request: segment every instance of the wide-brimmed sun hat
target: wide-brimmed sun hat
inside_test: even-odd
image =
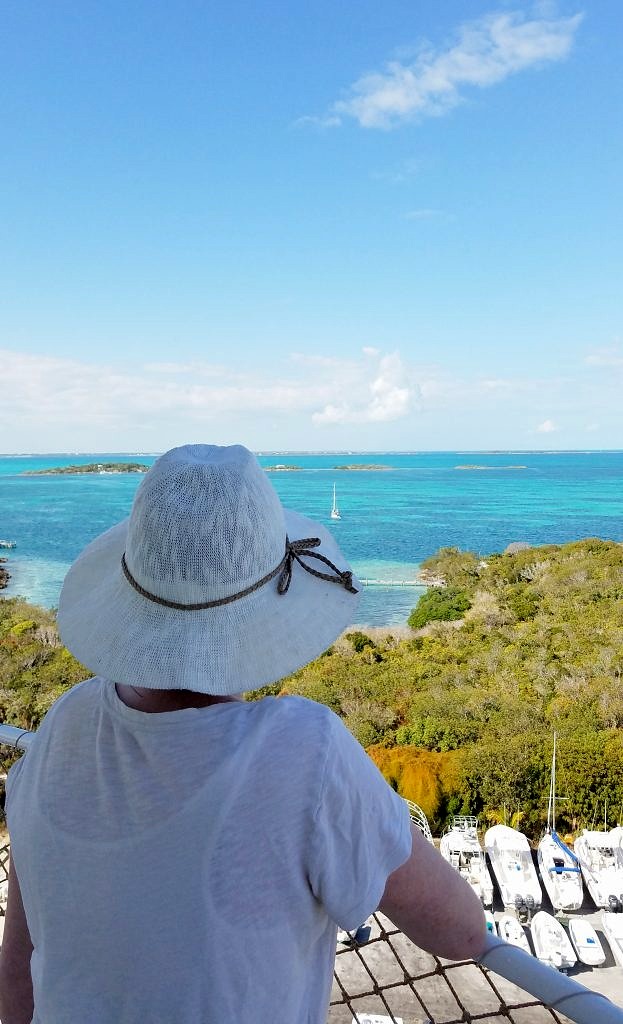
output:
[[[357,607],[359,586],[331,534],[311,519],[283,508],[275,490],[254,455],[242,446],[191,445],[173,449],[158,459],[139,484],[130,516],[91,542],[69,569],[59,598],[58,625],[62,641],[86,668],[115,682],[151,688],[191,690],[224,696],[275,682],[321,655],[352,620]]]

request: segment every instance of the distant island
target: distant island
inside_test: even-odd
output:
[[[105,463],[101,464],[93,463],[81,465],[73,465],[62,467],[53,467],[42,470],[27,470],[21,475],[68,475],[101,474],[140,473],[146,473],[150,467],[144,464],[131,462],[126,463],[116,462],[114,463]]]
[[[464,465],[458,465],[453,468],[457,470],[469,470],[473,471],[492,470],[496,471],[499,470],[525,470],[529,467],[525,465],[488,466],[487,465],[468,464]]]
[[[390,466],[379,464],[349,464],[347,465],[338,465],[333,467],[334,470],[359,471],[372,471],[391,470]]]
[[[302,467],[295,465],[278,464],[264,467],[265,471],[270,472],[284,472],[299,471]]]

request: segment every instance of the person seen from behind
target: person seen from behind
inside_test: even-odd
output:
[[[0,964],[0,1016],[4,1024],[214,1024],[244,1020],[268,1024],[326,1024],[338,929],[354,930],[377,908],[420,947],[449,959],[475,958],[485,950],[486,932],[482,907],[470,888],[411,824],[408,809],[335,714],[318,703],[290,695],[245,702],[241,694],[275,683],[321,655],[355,616],[359,586],[332,536],[321,525],[283,507],[265,472],[247,448],[192,445],[170,450],[149,469],[137,492],[130,517],[91,542],[68,571],[59,602],[58,625],[63,643],[94,675],[63,695],[50,709],[28,751],[8,773],[6,810],[11,840],[9,898]]]

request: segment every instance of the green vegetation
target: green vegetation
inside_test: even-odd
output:
[[[558,731],[558,796],[567,798],[557,808],[560,830],[574,831],[602,818],[605,799],[614,825],[623,803],[623,544],[590,539],[562,546],[552,545],[490,556],[484,561],[471,553],[445,547],[423,566],[448,585],[427,590],[414,612],[425,625],[410,639],[356,630],[342,636],[320,659],[262,693],[288,692],[307,696],[331,707],[366,748],[397,791],[424,807],[435,831],[441,828],[451,813],[478,813],[486,823],[520,816],[522,829],[536,838],[545,821],[553,731]],[[0,600],[0,721],[35,729],[53,699],[87,674],[58,642],[53,615],[16,599]],[[449,622],[437,614],[445,599],[461,619]]]
[[[131,462],[109,462],[101,464],[91,463],[90,464],[56,467],[40,470],[30,470],[24,471],[23,475],[74,475],[108,473],[146,473],[150,467],[144,464]]]
[[[463,613],[470,608],[470,600],[466,593],[458,587],[431,587],[420,599],[417,606],[411,613],[408,619],[408,625],[415,629],[421,628],[433,621],[449,621],[462,619]]]

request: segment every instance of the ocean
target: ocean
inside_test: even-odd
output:
[[[297,466],[297,471],[271,473],[271,479],[284,505],[321,521],[335,535],[360,578],[387,581],[413,581],[421,562],[441,546],[455,546],[485,555],[520,540],[531,544],[562,543],[588,536],[623,541],[623,452],[472,452],[457,451],[412,453],[259,453],[262,466]],[[0,539],[15,541],[17,548],[4,552],[11,578],[3,596],[20,595],[47,608],[56,606],[64,574],[75,556],[92,538],[128,514],[141,475],[26,476],[24,471],[90,462],[135,461],[152,464],[156,456],[131,453],[75,454],[0,456]],[[404,624],[423,589],[419,586],[364,585],[357,619],[360,625],[391,626]],[[334,483],[342,519],[329,519]],[[339,468],[353,465],[385,468],[352,470]]]

